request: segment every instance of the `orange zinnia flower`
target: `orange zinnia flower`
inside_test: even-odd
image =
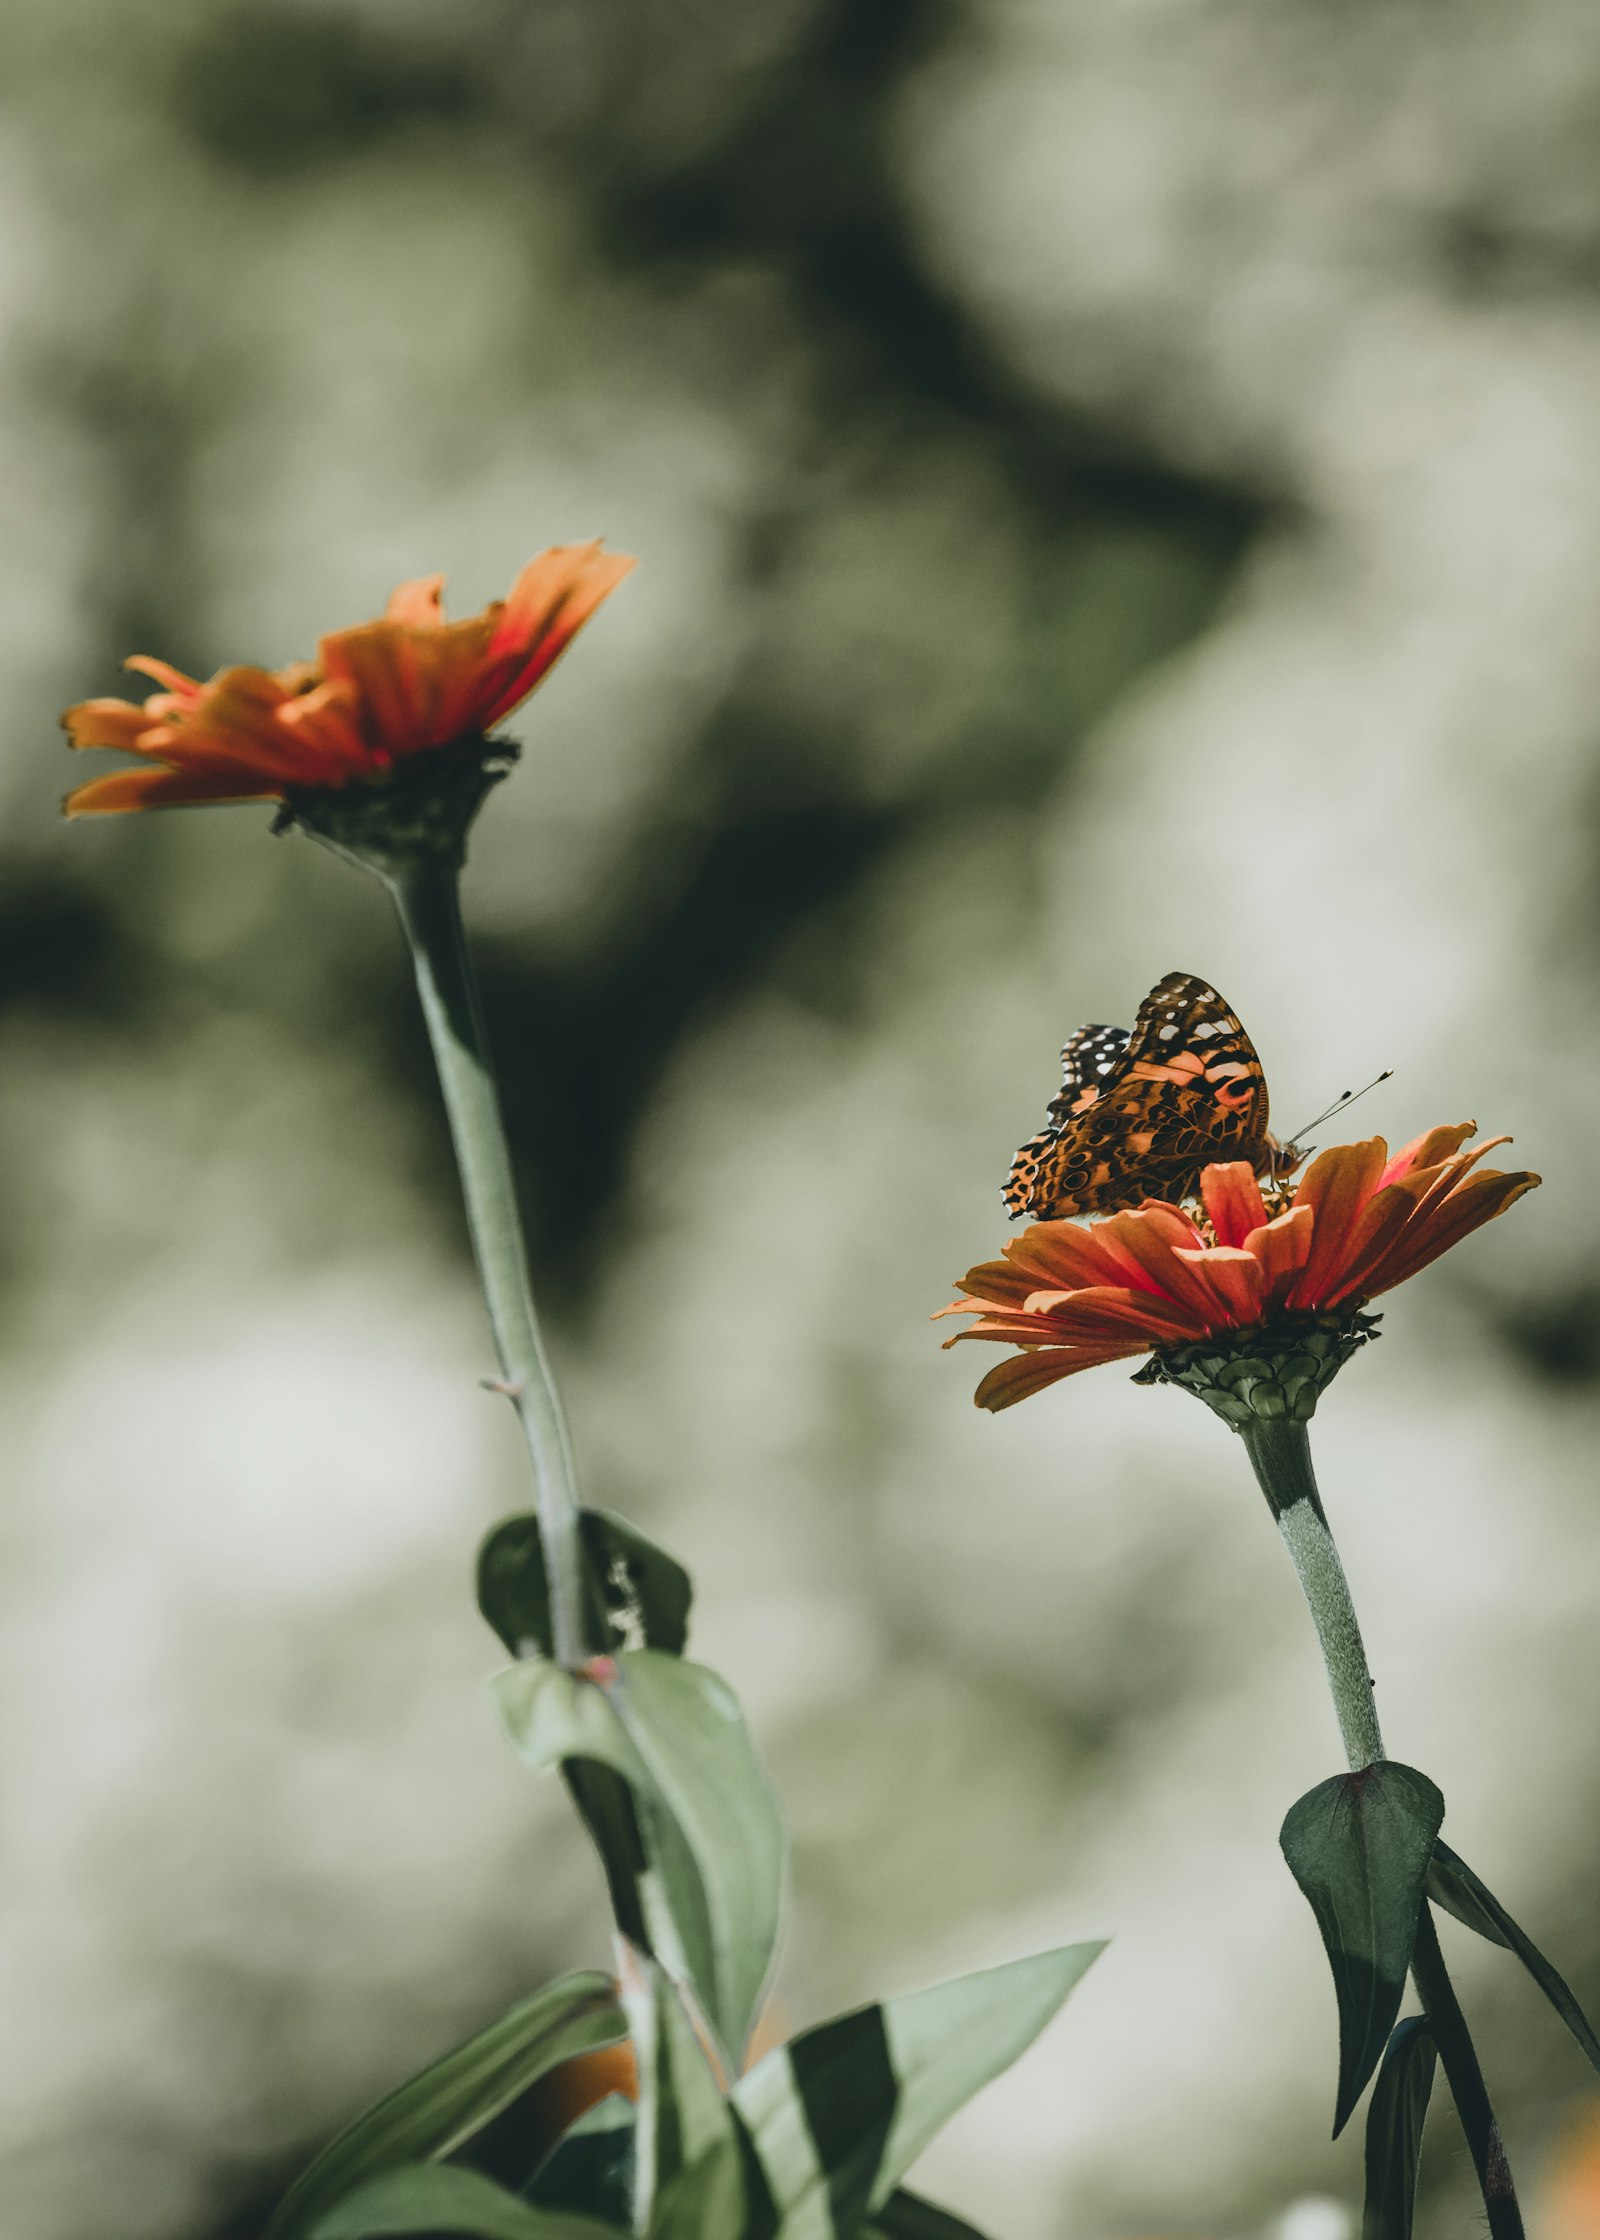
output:
[[[629,557],[603,553],[599,542],[550,549],[523,568],[509,595],[468,620],[448,624],[441,606],[442,575],[409,582],[395,590],[383,618],[323,637],[316,661],[273,672],[255,666],[229,666],[203,685],[161,661],[140,655],[126,663],[164,687],[141,705],[108,697],[74,705],[62,718],[74,748],[119,748],[146,758],[148,767],[116,771],[76,789],[63,804],[68,816],[132,811],[161,806],[304,797],[383,779],[412,758],[459,747],[465,760],[483,762],[486,735],[530,693],[584,623],[634,564]]]
[[[1383,1138],[1328,1149],[1309,1166],[1286,1209],[1270,1218],[1247,1162],[1208,1165],[1200,1178],[1204,1218],[1156,1201],[1087,1226],[1066,1220],[1036,1224],[1006,1248],[1004,1258],[974,1267],[959,1285],[970,1297],[940,1311],[980,1317],[948,1343],[973,1338],[1015,1345],[1023,1350],[988,1373],[976,1391],[977,1405],[999,1411],[1061,1378],[1104,1362],[1151,1352],[1157,1382],[1165,1359],[1185,1360],[1184,1348],[1240,1345],[1257,1332],[1272,1353],[1310,1351],[1291,1379],[1288,1412],[1309,1415],[1319,1389],[1371,1328],[1360,1306],[1410,1277],[1538,1183],[1530,1172],[1471,1171],[1501,1136],[1468,1153],[1460,1149],[1475,1125],[1431,1129],[1390,1158]],[[1206,1395],[1222,1414],[1234,1414],[1208,1373]]]

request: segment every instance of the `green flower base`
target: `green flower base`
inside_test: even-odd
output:
[[[1147,1384],[1173,1383],[1193,1393],[1236,1431],[1256,1422],[1309,1422],[1321,1393],[1350,1357],[1377,1334],[1378,1317],[1356,1310],[1286,1315],[1253,1329],[1155,1352],[1132,1381]]]

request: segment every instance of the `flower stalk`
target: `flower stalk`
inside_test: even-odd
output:
[[[455,873],[412,867],[384,874],[409,946],[459,1167],[469,1226],[505,1388],[516,1409],[533,1467],[538,1518],[549,1584],[553,1654],[557,1663],[576,1670],[590,1654],[585,1635],[579,1514],[568,1434],[537,1320],[504,1128],[461,920]]]
[[[1318,1635],[1340,1732],[1351,1771],[1359,1771],[1384,1757],[1368,1662],[1345,1572],[1316,1485],[1305,1422],[1254,1417],[1239,1429],[1253,1468],[1293,1562]]]
[[[1316,1486],[1306,1423],[1281,1418],[1255,1417],[1237,1427],[1297,1572],[1317,1632],[1350,1771],[1357,1775],[1384,1757],[1372,1681],[1348,1583]],[[1524,2240],[1524,2230],[1503,2143],[1472,2042],[1447,1971],[1426,1896],[1420,1905],[1410,1973],[1434,2038],[1471,2151],[1492,2240]]]

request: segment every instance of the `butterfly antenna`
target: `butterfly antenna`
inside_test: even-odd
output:
[[[1347,1106],[1392,1077],[1394,1068],[1387,1068],[1359,1091],[1346,1091],[1321,1115],[1295,1132],[1289,1141],[1296,1146],[1302,1145],[1311,1134],[1333,1116],[1343,1111]]]

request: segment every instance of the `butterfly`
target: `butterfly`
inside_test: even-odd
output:
[[[1132,1207],[1148,1199],[1176,1202],[1197,1194],[1201,1170],[1214,1161],[1247,1161],[1256,1174],[1275,1178],[1292,1173],[1304,1157],[1297,1143],[1280,1144],[1268,1130],[1268,1097],[1263,1068],[1243,1024],[1213,987],[1194,976],[1173,971],[1153,986],[1140,1008],[1132,1031],[1096,1023],[1076,1030],[1062,1051],[1063,1087],[1047,1108],[1045,1127],[1019,1149],[1002,1194],[1011,1218],[1053,1219]]]

